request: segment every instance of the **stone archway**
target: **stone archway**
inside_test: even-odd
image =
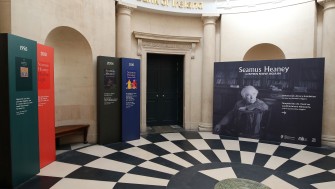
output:
[[[54,29],[49,33],[46,39],[45,44],[54,48],[55,66],[55,72],[54,76],[55,82],[55,114],[56,126],[65,124],[86,123],[91,125],[88,135],[89,142],[96,141],[96,121],[95,108],[96,104],[95,99],[95,85],[94,81],[95,71],[93,63],[92,52],[91,48],[86,38],[78,31],[69,27],[62,26]],[[77,141],[83,141],[79,137]]]
[[[259,44],[252,47],[246,52],[243,58],[244,61],[261,60],[283,59],[285,59],[285,55],[281,49],[275,45],[268,43],[261,43],[263,44]]]

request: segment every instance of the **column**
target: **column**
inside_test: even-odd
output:
[[[334,128],[335,122],[335,90],[334,86],[335,78],[335,53],[334,55],[335,43],[335,0],[318,0],[317,2],[324,7],[323,12],[323,17],[322,40],[322,56],[325,57],[325,71],[324,96],[323,119],[323,143],[327,143],[329,145],[335,146],[335,126]]]
[[[116,33],[116,56],[119,57],[124,57],[131,58],[131,37],[132,33],[131,28],[131,17],[132,11],[134,7],[129,6],[118,3],[117,8],[117,19],[116,24],[117,22]]]
[[[11,31],[11,1],[9,0],[0,0],[0,33],[10,33]]]
[[[203,38],[203,52],[202,75],[202,85],[201,108],[201,121],[199,125],[199,131],[212,131],[212,127],[213,105],[213,76],[216,46],[215,43],[215,37],[216,29],[215,27],[218,16],[203,16],[204,29]]]

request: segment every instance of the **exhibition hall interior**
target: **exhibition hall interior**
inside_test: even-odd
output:
[[[335,78],[335,0],[98,0],[0,0],[0,80],[2,91],[0,97],[0,189],[66,189],[71,188],[92,189],[223,189],[256,188],[263,189],[302,188],[335,189],[335,89],[333,85]]]

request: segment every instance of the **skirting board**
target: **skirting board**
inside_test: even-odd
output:
[[[335,147],[335,136],[325,135],[323,135],[322,138],[322,143],[323,147],[324,145],[326,146]]]

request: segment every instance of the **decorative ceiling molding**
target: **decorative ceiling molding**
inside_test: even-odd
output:
[[[200,42],[201,37],[189,36],[180,36],[164,35],[148,33],[133,31],[134,35],[137,40],[138,44],[138,48],[137,55],[142,56],[143,47],[145,49],[170,49],[182,51],[191,51],[191,58],[194,59],[195,51],[196,44]]]

